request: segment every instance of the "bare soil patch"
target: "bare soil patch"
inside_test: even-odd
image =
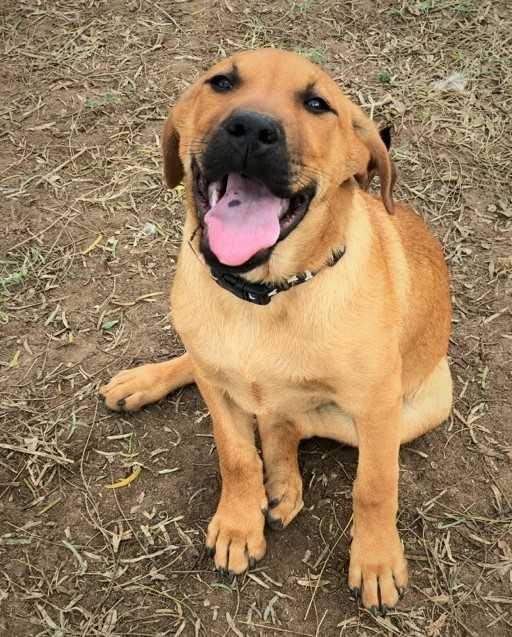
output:
[[[503,1],[450,0],[251,2],[232,0],[187,1],[5,0],[0,8],[0,188],[3,228],[0,238],[0,630],[1,636],[104,636],[225,635],[304,636],[401,635],[405,637],[512,635],[512,300],[511,5]],[[158,138],[168,106],[215,59],[245,47],[276,46],[298,50],[324,65],[350,95],[379,121],[394,123],[393,155],[398,168],[397,198],[411,201],[442,240],[451,271],[455,312],[451,360],[456,386],[455,408],[449,423],[401,450],[401,531],[410,563],[412,586],[398,609],[383,620],[355,607],[346,590],[347,533],[357,452],[327,441],[313,440],[301,446],[306,508],[285,532],[268,532],[269,552],[257,569],[230,586],[216,577],[202,544],[220,490],[208,414],[195,388],[189,388],[131,417],[109,414],[97,397],[97,386],[122,367],[166,359],[182,350],[169,322],[167,298],[181,236],[182,209],[180,192],[163,189]],[[463,92],[434,89],[431,83],[460,72],[466,83]],[[106,491],[105,486],[130,474],[134,462],[144,465],[141,474],[127,487]]]

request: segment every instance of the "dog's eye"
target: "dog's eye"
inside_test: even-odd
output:
[[[310,97],[305,100],[304,104],[307,110],[315,114],[331,111],[331,109],[329,105],[323,98],[319,97]]]
[[[218,92],[225,92],[230,91],[233,87],[233,83],[227,76],[223,75],[217,75],[208,80],[213,89]]]

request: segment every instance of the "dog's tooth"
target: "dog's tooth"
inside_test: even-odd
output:
[[[289,199],[282,199],[281,202],[281,208],[278,216],[280,218],[285,215],[288,210],[290,202]]]
[[[215,206],[219,199],[220,190],[218,182],[212,182],[208,187],[208,193],[209,203],[211,207]]]

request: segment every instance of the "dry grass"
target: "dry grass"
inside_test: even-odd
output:
[[[16,636],[313,635],[400,635],[407,637],[510,635],[512,630],[512,407],[511,400],[512,162],[510,116],[512,105],[512,13],[508,1],[447,0],[262,2],[133,0],[129,2],[5,0],[1,9],[0,189],[4,224],[0,248],[0,634]],[[453,417],[446,426],[402,450],[401,525],[414,583],[400,608],[383,621],[355,608],[345,592],[345,580],[350,491],[356,460],[354,452],[324,441],[303,446],[301,458],[306,487],[306,509],[284,534],[269,534],[269,553],[258,569],[231,586],[217,580],[203,551],[203,534],[218,494],[216,463],[204,406],[191,388],[129,419],[108,414],[95,396],[98,383],[123,366],[171,357],[181,346],[168,325],[167,291],[180,241],[181,216],[180,193],[163,190],[157,138],[168,106],[211,60],[240,48],[264,45],[292,48],[323,64],[351,96],[381,121],[394,122],[394,156],[399,171],[398,196],[412,202],[442,239],[452,272],[455,309],[452,360],[457,395]],[[467,81],[463,92],[438,91],[431,86],[458,70]],[[143,468],[130,486],[108,490],[104,487],[131,474],[136,465]]]

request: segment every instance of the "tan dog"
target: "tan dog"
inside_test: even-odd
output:
[[[447,270],[439,244],[413,210],[392,203],[392,169],[388,154],[373,123],[341,93],[333,81],[318,67],[294,53],[265,49],[240,53],[217,64],[185,92],[167,118],[162,141],[166,181],[171,189],[184,179],[187,194],[184,239],[172,293],[173,322],[188,352],[177,359],[121,372],[101,390],[110,409],[133,411],[195,380],[211,414],[223,486],[217,511],[209,525],[206,544],[219,570],[238,574],[263,557],[265,512],[272,526],[289,524],[303,506],[297,455],[300,439],[326,436],[359,448],[358,470],[353,492],[353,522],[348,581],[353,594],[376,613],[394,606],[407,582],[407,567],[396,526],[400,446],[446,420],[451,408],[452,386],[446,357],[451,317]],[[360,189],[375,169],[380,176],[382,200]],[[263,451],[262,463],[254,442],[254,415],[257,420]]]

